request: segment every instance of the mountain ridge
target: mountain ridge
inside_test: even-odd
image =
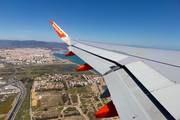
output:
[[[59,48],[67,50],[68,45],[66,43],[52,42],[37,41],[35,40],[24,40],[26,41],[20,40],[9,40],[1,39],[0,42],[0,48],[44,48],[51,49],[55,49]]]

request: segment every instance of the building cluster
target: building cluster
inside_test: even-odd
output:
[[[55,60],[57,59],[51,54],[51,50],[36,48],[18,48],[14,49],[0,49],[0,55],[2,60],[2,58],[9,63],[16,64],[14,65],[25,64],[44,64],[53,63],[54,59]],[[1,63],[0,66],[1,68]]]
[[[57,74],[52,75],[48,74],[42,75],[44,76],[34,78],[34,82],[32,88],[32,106],[37,106],[37,100],[41,99],[42,97],[41,95],[37,95],[37,91],[45,90],[45,91],[54,89],[58,90],[57,89],[63,90],[61,89],[66,89],[74,87],[81,87],[83,86],[96,84],[103,85],[105,84],[102,78],[103,77],[94,77],[91,75],[79,75],[67,74],[69,75]]]
[[[4,66],[1,62],[0,67],[0,68],[4,67]]]
[[[33,92],[40,90],[55,89],[61,89],[65,88],[65,89],[79,86],[92,85],[92,83],[95,83],[100,85],[101,84],[105,84],[102,82],[104,82],[102,78],[103,77],[94,77],[94,78],[90,75],[69,75],[57,74],[51,75],[45,74],[47,75],[42,75],[44,76],[34,78],[34,83],[32,89]]]
[[[4,87],[5,88],[0,89],[0,94],[8,94],[19,93],[20,91],[20,89],[16,87],[11,85],[8,85]]]
[[[0,85],[6,84],[6,81],[0,79]],[[0,78],[2,78],[1,76]]]

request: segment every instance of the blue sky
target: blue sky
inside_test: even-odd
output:
[[[43,41],[62,42],[54,30],[49,22],[51,20],[56,22],[71,38],[75,38],[83,40],[110,43],[124,44],[129,45],[138,45],[142,46],[163,48],[172,49],[176,49],[180,50],[180,0],[15,0],[0,0],[0,39],[19,40],[34,40]]]

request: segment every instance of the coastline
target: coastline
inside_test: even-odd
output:
[[[81,65],[71,61],[67,59],[63,59],[59,57],[55,56],[54,53],[52,54],[50,55],[52,55],[57,59],[62,60],[60,61],[66,60],[64,61],[68,61],[68,64],[76,64],[79,68]],[[94,71],[90,70],[88,70],[90,71],[94,74],[97,74],[95,75],[100,74]],[[56,53],[55,54],[59,54],[60,53]],[[67,63],[66,62],[66,64],[67,64]]]
[[[69,63],[71,64],[75,64],[77,63],[74,63],[66,59],[64,59],[54,56],[56,55],[50,54],[53,56],[58,60],[63,61],[64,60]],[[77,64],[77,65],[78,65],[79,64]]]

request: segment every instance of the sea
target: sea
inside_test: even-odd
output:
[[[54,53],[53,55],[62,59],[65,59],[77,64],[82,65],[86,63],[76,55],[74,56],[65,57],[65,54],[58,53]],[[100,73],[94,69],[91,71],[93,71],[100,75]]]
[[[107,87],[107,86],[108,85],[105,85],[101,87],[105,90],[109,89]]]

